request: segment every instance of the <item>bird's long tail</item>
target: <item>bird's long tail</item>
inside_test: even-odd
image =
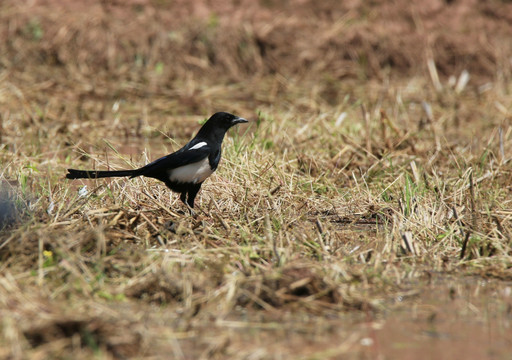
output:
[[[66,175],[66,179],[79,179],[83,178],[90,179],[110,177],[135,177],[140,175],[140,169],[129,170],[109,171],[80,170],[72,169],[68,169],[68,173]]]

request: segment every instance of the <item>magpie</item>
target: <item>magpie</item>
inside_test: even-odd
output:
[[[171,190],[180,194],[180,199],[184,204],[189,206],[193,214],[194,201],[203,183],[217,168],[221,158],[221,145],[226,132],[233,126],[240,123],[248,123],[246,119],[224,112],[218,112],[211,116],[201,128],[195,137],[183,147],[175,152],[160,158],[140,168],[129,170],[107,171],[84,170],[68,169],[67,179],[118,177],[128,177],[132,178],[144,176],[160,180]]]

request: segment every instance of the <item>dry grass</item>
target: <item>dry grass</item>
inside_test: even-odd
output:
[[[393,300],[415,298],[436,274],[470,275],[511,280],[511,185],[512,131],[509,69],[494,64],[498,76],[480,84],[464,84],[463,76],[451,84],[447,76],[436,75],[436,64],[422,58],[425,74],[399,78],[380,62],[372,65],[378,75],[365,80],[329,78],[329,58],[307,75],[295,68],[296,76],[285,76],[268,65],[284,68],[287,56],[252,56],[254,48],[248,45],[249,55],[208,59],[206,44],[238,46],[240,38],[218,31],[205,40],[212,22],[189,21],[175,35],[186,60],[162,63],[170,44],[155,42],[128,46],[109,37],[104,44],[96,32],[84,32],[83,16],[48,31],[55,36],[39,38],[39,26],[53,16],[44,6],[34,8],[34,22],[22,23],[25,16],[15,5],[5,5],[11,17],[9,40],[1,44],[8,50],[0,77],[3,200],[0,209],[6,216],[0,238],[0,358],[160,358],[171,353],[174,358],[324,358],[350,354],[362,336],[360,331],[347,332],[338,325],[374,318],[397,306]],[[66,167],[121,168],[141,165],[183,145],[198,128],[198,122],[217,109],[234,112],[251,120],[225,139],[222,165],[199,193],[199,217],[188,217],[176,196],[159,183],[147,179],[70,182],[64,179]],[[113,11],[91,20],[115,28],[120,20]],[[147,23],[153,25],[141,39],[160,29],[144,11],[132,31]],[[140,64],[134,49],[147,51],[149,63]],[[372,76],[363,65],[351,63],[354,72]],[[49,58],[26,60],[35,50]],[[13,60],[18,49],[24,68]],[[106,45],[105,57],[93,55]],[[107,11],[98,4],[90,11]],[[347,20],[338,30],[351,26]]]

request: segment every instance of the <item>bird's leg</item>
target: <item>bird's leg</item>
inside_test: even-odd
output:
[[[198,183],[200,184],[195,184],[189,188],[188,193],[188,197],[187,201],[188,205],[192,208],[194,207],[194,203],[196,196],[200,189],[202,183]]]
[[[199,192],[202,183],[198,183],[200,184],[195,184],[189,188],[188,192],[188,196],[187,203],[191,212],[191,215],[194,216],[196,214],[193,209],[194,207],[194,202],[198,192]]]
[[[187,207],[189,211],[191,216],[194,217],[197,215],[193,208],[193,202],[192,200],[192,205],[190,205],[190,198],[189,196],[189,201],[187,202],[185,202],[185,204]]]
[[[197,215],[197,214],[194,210],[193,208],[189,207],[188,208],[190,212],[190,216],[194,217],[194,219]]]
[[[195,216],[195,213],[192,207],[193,207],[193,200],[192,202],[192,206],[190,206],[190,202],[188,202],[187,201],[187,192],[184,192],[180,194],[180,199],[185,205],[189,210],[190,211],[190,215]],[[189,196],[189,201],[190,201],[190,197]]]
[[[180,200],[186,205],[188,205],[186,199],[187,192],[186,194],[186,192],[182,192],[180,195]]]

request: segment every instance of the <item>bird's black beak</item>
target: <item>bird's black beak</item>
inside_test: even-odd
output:
[[[235,125],[239,123],[246,123],[249,121],[241,117],[237,117],[232,120],[232,125]]]

